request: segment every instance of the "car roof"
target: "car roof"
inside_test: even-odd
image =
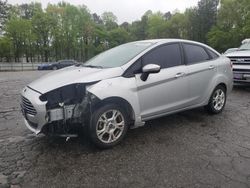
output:
[[[176,42],[181,42],[195,44],[205,47],[211,50],[217,54],[218,55],[220,55],[220,53],[219,53],[215,50],[209,46],[205,44],[198,42],[189,40],[181,39],[172,39],[169,38],[165,39],[155,39],[147,40],[135,41],[131,43],[152,43],[156,45],[159,45],[167,43]]]
[[[183,42],[195,44],[199,45],[212,49],[214,51],[216,51],[209,46],[205,44],[198,42],[189,40],[181,39],[173,39],[167,38],[165,39],[153,39],[147,40],[135,41],[131,43],[149,43],[158,44],[158,45],[167,43],[176,42]],[[217,51],[216,52],[219,54]]]
[[[216,50],[205,44],[198,42],[189,40],[181,39],[153,39],[149,40],[145,40],[130,42],[131,43],[137,44],[142,43],[152,43],[151,47],[148,48],[139,54],[131,60],[126,64],[121,67],[125,70],[130,66],[141,56],[151,50],[160,45],[174,42],[178,43],[181,42],[186,43],[184,42],[191,44],[202,46],[212,51],[219,56],[221,56],[221,54],[216,51]]]

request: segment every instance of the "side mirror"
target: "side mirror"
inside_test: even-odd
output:
[[[142,73],[141,78],[142,81],[146,81],[149,75],[149,74],[153,74],[158,73],[160,72],[161,68],[159,65],[153,64],[147,64],[149,65],[145,65],[142,69]]]

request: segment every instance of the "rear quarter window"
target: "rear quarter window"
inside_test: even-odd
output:
[[[209,54],[211,57],[211,59],[215,59],[219,57],[220,56],[211,50],[210,49],[206,49]]]

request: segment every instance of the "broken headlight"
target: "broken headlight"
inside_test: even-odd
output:
[[[75,104],[80,103],[83,99],[84,98],[86,89],[85,84],[79,83],[75,84],[73,84],[61,87],[44,94],[40,96],[40,100],[43,101],[47,101],[47,102],[46,106],[48,110],[51,109],[56,108],[60,106],[60,104],[67,105]]]

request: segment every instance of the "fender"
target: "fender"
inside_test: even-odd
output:
[[[118,97],[123,99],[127,101],[132,107],[134,111],[135,125],[136,126],[140,126],[144,124],[141,119],[141,114],[139,102],[137,92],[137,87],[135,79],[135,77],[129,78],[119,77],[115,77],[117,78],[114,78],[103,80],[93,85],[87,86],[86,90],[91,93],[93,94],[101,100],[104,100],[111,97]]]

